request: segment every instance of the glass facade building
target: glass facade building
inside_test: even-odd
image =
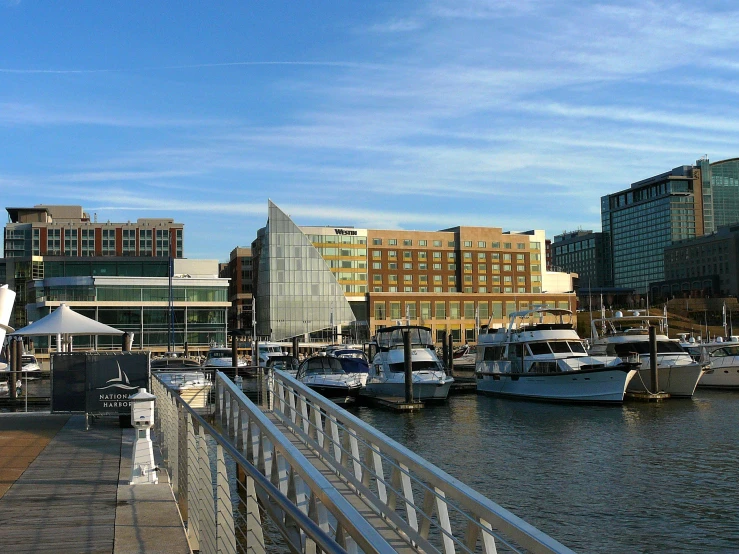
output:
[[[256,273],[256,303],[257,335],[273,340],[284,340],[343,325],[354,323],[355,318],[342,286],[333,272],[309,238],[293,222],[289,216],[269,200],[267,226],[259,230],[257,239],[252,245],[252,258],[259,261]]]
[[[650,283],[664,280],[664,249],[674,242],[692,238],[703,234],[703,201],[701,172],[699,167],[681,166],[669,172],[632,184],[631,188],[601,198],[602,233],[609,235],[612,265],[612,282],[614,287],[633,288],[639,293],[647,293]]]
[[[588,231],[576,231],[555,236],[551,246],[552,258],[552,266],[554,270],[578,274],[580,288],[602,288],[612,286],[610,279],[610,251],[604,233],[596,233]]]
[[[696,165],[701,170],[703,190],[703,205],[705,225],[705,233],[713,233],[720,227],[739,223],[739,157],[710,164],[708,159],[697,160]]]
[[[175,349],[182,351],[186,342],[191,352],[206,351],[212,343],[226,345],[226,316],[228,308],[227,280],[207,276],[188,277],[176,275],[172,281],[172,307],[170,320],[170,291],[168,278],[134,277],[54,277],[33,281],[28,288],[28,300],[25,307],[29,321],[37,321],[64,303],[77,312],[118,329],[134,333],[135,339],[134,347],[155,351],[166,351],[170,338],[170,328]],[[75,338],[75,348],[121,348],[121,338],[114,336],[101,336],[96,339],[89,337]],[[42,349],[49,346],[47,337],[38,337],[35,346]]]

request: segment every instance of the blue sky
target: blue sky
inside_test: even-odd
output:
[[[156,2],[0,0],[0,188],[4,205],[80,204],[104,222],[168,216],[185,224],[185,256],[225,260],[233,246],[248,246],[265,221],[269,197],[301,225],[350,225],[373,228],[438,229],[455,225],[499,226],[507,230],[545,229],[548,237],[576,228],[600,229],[599,197],[706,155],[713,161],[739,156],[739,6],[734,2],[633,2],[603,3],[515,0],[457,0],[349,2]]]

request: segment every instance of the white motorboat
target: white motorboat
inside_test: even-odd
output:
[[[739,389],[739,338],[732,336],[729,340],[725,341],[720,338],[714,341],[704,343],[690,342],[680,342],[681,347],[697,362],[710,364],[710,370],[705,373],[698,383],[698,388],[716,388]]]
[[[21,375],[22,379],[40,379],[42,374],[40,366],[34,354],[24,353],[21,357]],[[0,376],[4,375],[7,376],[10,366],[6,363],[0,363]]]
[[[205,367],[233,367],[232,358],[232,349],[221,346],[219,347],[211,347],[207,354],[202,366]],[[238,362],[238,368],[247,367],[247,362],[239,357]]]
[[[161,379],[163,384],[175,392],[193,408],[203,408],[207,406],[209,394],[212,384],[203,371],[162,371],[153,373]]]
[[[259,342],[258,347],[259,359],[258,363],[259,367],[266,368],[269,358],[275,356],[282,356],[286,354],[279,343],[269,342]]]
[[[564,309],[535,308],[510,314],[509,327],[495,330],[488,326],[482,328],[478,337],[476,371],[478,393],[550,401],[598,403],[622,403],[627,386],[637,373],[638,359],[625,360],[615,356],[588,356],[582,340],[575,331],[572,322],[572,312]]]
[[[338,358],[322,355],[315,355],[303,360],[298,369],[296,379],[318,393],[337,404],[345,404],[355,401],[362,386],[360,379],[355,375],[349,375],[343,370],[342,365]]]
[[[336,348],[326,352],[327,356],[334,357],[340,361],[345,372],[350,375],[355,375],[360,379],[362,386],[366,385],[369,372],[369,363],[367,357],[361,349],[353,348]]]
[[[667,317],[660,315],[644,315],[635,310],[631,315],[624,315],[618,311],[610,318],[604,316],[592,321],[592,333],[590,354],[617,356],[624,358],[637,353],[641,361],[641,367],[637,376],[629,384],[627,392],[667,392],[672,397],[692,397],[699,381],[705,373],[705,365],[695,361],[681,348],[677,339],[669,339],[666,334]],[[653,390],[650,366],[649,325],[656,326],[657,372],[660,391]]]
[[[431,329],[426,327],[409,325],[411,326],[395,326],[379,329],[376,334],[377,353],[372,361],[363,394],[378,397],[405,397],[405,362],[403,333],[408,331],[410,335],[411,351],[412,391],[414,400],[429,401],[442,401],[446,399],[454,379],[446,374],[446,370],[436,354],[431,337]]]

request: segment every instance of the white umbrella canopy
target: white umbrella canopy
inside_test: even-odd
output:
[[[125,332],[99,322],[75,312],[65,304],[62,304],[50,314],[35,322],[14,332],[13,335],[32,336],[57,335],[121,335]]]

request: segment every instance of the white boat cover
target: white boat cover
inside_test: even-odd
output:
[[[32,336],[57,335],[122,335],[124,332],[75,312],[65,304],[62,304],[50,314],[35,322],[14,332],[13,335]]]

